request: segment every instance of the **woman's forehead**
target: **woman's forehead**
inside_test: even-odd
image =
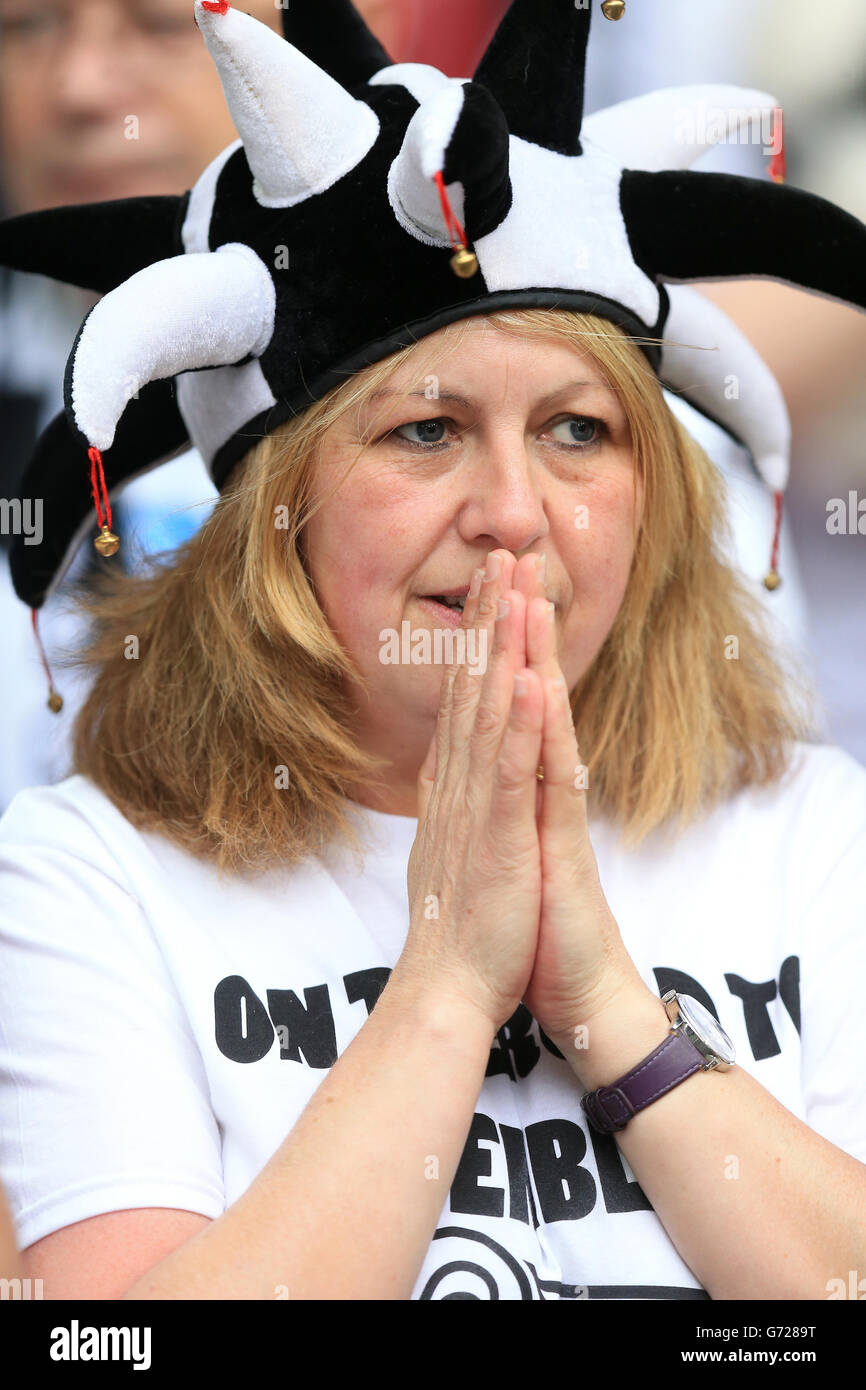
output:
[[[461,393],[461,387],[474,383],[478,389],[507,382],[517,390],[551,379],[551,384],[559,384],[559,376],[591,385],[607,386],[607,380],[590,353],[581,351],[574,343],[553,333],[523,332],[501,326],[480,316],[439,330],[421,342],[407,358],[399,364],[377,394],[389,394],[410,388],[420,380],[425,386],[429,398],[442,397],[448,392]]]

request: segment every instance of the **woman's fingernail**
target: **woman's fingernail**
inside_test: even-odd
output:
[[[499,575],[501,568],[501,560],[499,556],[495,554],[491,554],[487,560],[485,570],[485,582],[490,582],[496,579]]]
[[[475,597],[479,594],[484,575],[484,568],[479,568],[474,571],[468,593],[468,597]]]
[[[546,572],[546,554],[542,553],[537,556],[537,575],[539,580],[543,585]]]
[[[501,598],[498,603],[497,617],[497,621],[507,616],[510,610],[510,602]]]
[[[548,602],[548,619],[551,623],[554,621],[555,617],[556,610],[554,602]]]
[[[514,687],[517,694],[521,696],[525,695],[528,690],[528,681],[526,675],[517,672],[514,677]]]

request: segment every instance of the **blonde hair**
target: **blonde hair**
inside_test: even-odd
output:
[[[210,517],[193,538],[146,574],[107,576],[84,603],[94,626],[80,663],[95,669],[95,680],[75,726],[75,769],[91,778],[138,828],[161,832],[182,847],[233,872],[297,863],[339,837],[359,848],[354,826],[346,813],[349,788],[368,782],[387,783],[388,764],[358,747],[353,737],[345,683],[362,679],[319,607],[307,572],[302,532],[311,512],[311,482],[324,433],[348,410],[365,402],[407,360],[427,349],[429,366],[467,331],[465,320],[355,375],[256,445],[239,465]],[[643,484],[633,563],[625,597],[606,641],[572,694],[581,756],[588,770],[590,812],[615,819],[630,844],[667,822],[687,823],[739,788],[773,782],[785,772],[794,740],[808,736],[806,717],[763,629],[760,608],[716,550],[725,518],[722,481],[715,467],[668,410],[658,380],[641,352],[614,325],[590,316],[555,310],[502,311],[485,319],[506,332],[567,342],[594,362],[618,393],[630,425],[636,467]],[[738,660],[725,660],[724,642],[732,634],[739,640]],[[139,660],[125,660],[124,640],[137,634]]]

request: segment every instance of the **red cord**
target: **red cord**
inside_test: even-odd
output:
[[[231,7],[229,0],[202,0],[202,8],[209,12],[225,15]]]
[[[112,522],[110,502],[106,485],[101,454],[97,448],[92,447],[87,451],[91,466],[91,487],[100,529],[107,525],[110,530]],[[104,515],[97,486],[97,482],[101,491],[104,508]]]
[[[455,249],[461,249],[466,247],[466,239],[464,230],[452,209],[445,186],[442,172],[440,170],[434,176],[439,192],[444,217],[449,237]]]
[[[42,664],[47,678],[49,689],[49,703],[54,712],[59,712],[62,703],[54,685],[53,679],[38,629],[38,610],[34,608],[31,612],[31,619],[33,631]],[[56,707],[52,702],[61,701]]]
[[[780,490],[774,493],[775,512],[774,531],[770,567],[772,573],[778,573],[778,563],[784,494]]]
[[[768,172],[773,180],[780,183],[784,183],[786,178],[786,161],[784,137],[784,115],[781,107],[774,108],[773,143],[775,147],[778,138],[778,150],[773,156],[768,167]]]

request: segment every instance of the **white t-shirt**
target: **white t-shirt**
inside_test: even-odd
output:
[[[247,879],[224,877],[155,834],[140,834],[87,779],[74,777],[54,788],[21,792],[0,823],[0,1164],[22,1248],[71,1223],[113,1210],[147,1207],[183,1208],[216,1218],[243,1193],[282,1141],[339,1054],[353,1041],[400,953],[408,928],[406,866],[418,822],[354,807],[371,845],[361,877],[342,846],[298,868]],[[786,1107],[839,1147],[866,1162],[866,1094],[862,1082],[866,1026],[866,771],[836,748],[803,748],[787,785],[738,795],[668,849],[661,833],[627,853],[609,824],[594,820],[590,829],[604,887],[628,949],[645,981],[659,994],[672,985],[715,1006],[742,1065]],[[703,1298],[706,1294],[673,1245],[612,1138],[592,1132],[580,1107],[583,1088],[522,1006],[496,1039],[461,1161],[413,1293],[413,1298]]]

